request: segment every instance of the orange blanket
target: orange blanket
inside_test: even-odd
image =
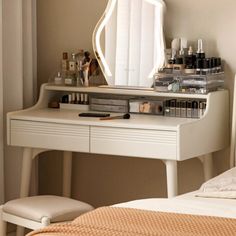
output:
[[[158,212],[124,208],[102,207],[81,216],[70,223],[56,224],[37,231],[32,232],[27,236],[231,236],[236,235],[236,219],[223,218],[217,217],[201,216],[182,214]]]

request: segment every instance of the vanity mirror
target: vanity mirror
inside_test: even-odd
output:
[[[104,13],[95,28],[93,35],[93,45],[94,51],[107,82],[108,86],[120,86],[151,87],[153,83],[153,76],[155,72],[164,62],[164,49],[165,47],[163,29],[163,17],[165,9],[165,4],[163,0],[109,0]]]

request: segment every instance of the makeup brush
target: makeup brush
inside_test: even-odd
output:
[[[127,113],[126,114],[118,116],[107,117],[103,117],[99,119],[101,120],[106,120],[121,119],[130,119],[130,115],[131,114]]]

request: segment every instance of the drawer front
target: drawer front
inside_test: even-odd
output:
[[[42,122],[27,121],[19,120],[11,120],[10,131],[10,145],[29,147],[42,148],[50,149],[63,150],[83,152],[89,152],[89,126],[62,124]]]
[[[91,152],[94,153],[106,154],[127,156],[144,157],[148,158],[165,159],[169,159],[176,160],[177,144],[177,136],[175,131],[164,131],[152,130],[132,129],[116,128],[102,127],[91,127]]]

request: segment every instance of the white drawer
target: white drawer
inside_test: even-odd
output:
[[[20,120],[11,120],[10,131],[10,144],[12,145],[28,147],[42,148],[49,149],[64,150],[82,152],[89,152],[89,126],[76,125],[51,123],[43,122],[26,121]]]
[[[90,149],[92,153],[108,154],[117,155],[129,156],[142,157],[162,159],[176,159],[177,147],[177,136],[175,131],[162,131],[154,130],[132,129],[117,128],[103,127],[91,127],[91,145]]]

